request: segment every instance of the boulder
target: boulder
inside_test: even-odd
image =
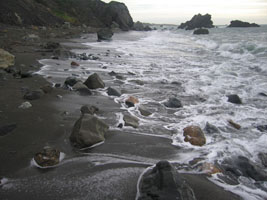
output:
[[[64,83],[66,86],[70,86],[71,87],[75,85],[79,80],[75,77],[67,77]]]
[[[105,135],[107,132],[109,128],[110,127],[101,120],[96,117],[89,114],[84,114],[76,121],[71,134],[70,139],[71,143],[76,147],[78,148],[82,148],[89,147],[100,142],[103,142],[105,139]]]
[[[185,138],[184,139],[185,142],[190,142],[192,145],[197,146],[202,146],[206,144],[206,140],[205,136],[200,127],[196,126],[189,126],[183,129],[184,133],[183,134]]]
[[[207,122],[205,126],[204,131],[208,134],[220,133],[219,129],[215,126]]]
[[[152,113],[149,111],[143,106],[139,106],[139,108],[138,108],[141,114],[141,115],[146,116],[146,117],[151,115]]]
[[[164,104],[166,107],[173,108],[178,108],[182,107],[182,105],[181,101],[174,97],[172,97],[167,100],[169,101],[164,102]]]
[[[199,14],[194,16],[193,17],[191,20],[181,24],[178,28],[181,29],[192,30],[196,28],[214,28],[213,23],[211,19],[211,15],[208,14],[204,15]]]
[[[34,159],[34,160],[39,166],[44,167],[49,167],[54,166],[58,164],[59,164],[60,160],[60,151],[57,149],[56,149],[49,147],[45,147],[42,151],[35,154]]]
[[[139,123],[139,119],[133,116],[126,114],[125,114],[123,118],[124,122],[125,122],[125,126],[132,126],[134,128],[138,128],[139,124],[138,121]]]
[[[26,93],[23,98],[26,100],[36,100],[41,98],[44,94],[45,93],[41,90],[36,90],[34,91],[30,91],[26,92]]]
[[[107,94],[110,96],[115,96],[120,97],[121,95],[121,93],[117,90],[113,88],[109,87],[107,91]]]
[[[260,125],[256,127],[259,131],[263,132],[267,132],[267,125]]]
[[[204,34],[209,34],[209,31],[210,30],[201,28],[196,30],[192,33],[197,35]]]
[[[135,105],[135,104],[139,103],[139,100],[136,98],[132,96],[130,96],[125,102],[125,104],[129,107],[134,107]]]
[[[101,79],[97,73],[95,73],[90,76],[88,78],[84,83],[89,89],[93,89],[104,88],[105,86],[104,82]]]
[[[136,22],[135,22],[133,26],[133,30],[138,31],[152,31],[152,28],[147,25],[144,25],[142,22],[138,21]]]
[[[242,104],[242,100],[240,98],[237,94],[232,94],[234,95],[230,95],[226,96],[228,97],[228,102],[236,104]]]
[[[100,108],[98,108],[94,106],[88,106],[84,105],[86,106],[82,106],[80,110],[82,114],[89,114],[93,115],[100,110],[98,109]]]
[[[106,29],[102,29],[97,32],[98,41],[103,41],[101,40],[110,41],[112,39],[113,33],[111,29],[105,28]]]
[[[261,161],[263,165],[263,166],[267,167],[267,153],[259,153],[258,156]]]
[[[47,93],[52,93],[53,89],[54,88],[50,85],[49,84],[45,85],[40,88],[44,93],[49,94]]]
[[[267,173],[262,169],[255,163],[251,161],[247,158],[243,156],[236,156],[238,157],[233,157],[225,159],[222,163],[221,166],[225,173],[229,173],[235,177],[237,178],[241,176],[243,176],[251,178],[255,180],[256,181],[267,181]]]
[[[241,127],[241,126],[233,121],[234,120],[228,119],[230,120],[227,120],[230,125],[236,129],[238,129],[238,131]]]
[[[92,93],[86,85],[79,81],[71,88],[74,90],[79,92],[79,94],[83,96],[92,95]]]
[[[228,25],[229,28],[234,27],[260,27],[258,24],[245,22],[238,20],[233,20],[232,22],[231,20],[229,27]]]
[[[15,63],[15,56],[6,51],[2,49],[0,49],[0,69],[5,69],[9,67],[9,66],[13,66]]]
[[[17,128],[17,125],[15,124],[10,124],[2,126],[0,128],[0,136],[4,136],[11,132],[16,128]]]
[[[141,178],[138,185],[139,193],[136,199],[139,200],[196,200],[195,194],[192,189],[186,181],[171,164],[167,161],[160,161],[152,168],[146,171]]]

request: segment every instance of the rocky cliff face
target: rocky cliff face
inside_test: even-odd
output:
[[[15,25],[30,25],[45,26],[61,24],[65,21],[78,25],[85,24],[90,26],[99,27],[109,27],[114,23],[118,25],[122,30],[127,30],[131,29],[133,25],[133,21],[127,8],[125,4],[113,1],[107,4],[99,0],[9,0],[7,1],[0,1],[0,23]]]

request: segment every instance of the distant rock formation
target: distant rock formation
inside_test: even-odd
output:
[[[133,26],[133,30],[140,31],[150,31],[153,29],[147,25],[144,25],[142,22],[138,21],[136,22],[135,22]]]
[[[229,26],[228,25],[229,28],[234,27],[261,27],[259,25],[255,23],[251,23],[245,22],[238,20],[235,20],[231,21],[231,22]]]
[[[192,33],[197,35],[204,34],[209,34],[209,31],[210,30],[201,28],[196,30]]]
[[[77,25],[81,25],[83,24],[94,27],[110,27],[116,23],[119,27],[119,28],[123,30],[127,30],[131,29],[134,23],[128,9],[125,4],[113,1],[109,3],[106,3],[99,0],[70,0],[66,1],[58,0],[9,0],[7,1],[0,1],[0,23],[8,24],[13,25],[20,25],[25,26],[29,25],[42,26],[54,26],[62,24],[66,22]]]
[[[184,23],[180,23],[182,24],[177,28],[181,29],[192,30],[196,28],[214,28],[213,23],[211,19],[211,15],[209,14],[204,15],[198,14],[199,15],[194,15],[192,19],[191,20]]]

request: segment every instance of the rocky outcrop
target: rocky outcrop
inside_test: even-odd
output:
[[[209,34],[209,33],[208,29],[205,29],[201,28],[196,30],[193,32],[193,34],[198,35],[205,34]]]
[[[90,76],[88,78],[84,83],[84,85],[86,85],[89,89],[93,89],[104,88],[105,86],[104,82],[101,79],[98,75],[99,74],[95,73]]]
[[[196,200],[193,190],[185,180],[172,165],[167,161],[159,161],[155,166],[144,173],[140,180],[138,184],[139,189],[139,193],[136,199],[141,200],[172,200],[176,199],[183,200],[181,199],[192,200]]]
[[[251,23],[245,22],[238,20],[233,20],[232,22],[231,20],[229,27],[228,25],[229,28],[234,27],[261,27],[259,25],[255,23]]]
[[[178,28],[181,29],[192,30],[196,28],[214,28],[213,23],[211,19],[211,15],[208,14],[204,15],[199,14],[194,16],[193,17],[191,20],[181,24]]]
[[[183,129],[184,133],[183,134],[185,138],[184,139],[185,142],[190,142],[192,145],[197,146],[202,146],[206,144],[206,140],[205,136],[200,127],[196,126],[189,126]]]
[[[13,66],[15,62],[15,56],[6,51],[2,49],[0,49],[0,69],[5,69],[10,66]]]
[[[83,114],[76,122],[72,131],[72,133],[70,137],[70,140],[74,146],[78,148],[82,148],[89,147],[97,143],[102,142],[105,140],[105,134],[106,134],[109,127],[109,126],[102,121],[100,120],[96,117],[89,114]]]
[[[40,152],[35,154],[34,159],[34,160],[39,166],[44,167],[49,167],[54,166],[58,164],[59,164],[60,160],[60,151],[57,149],[55,149],[50,147],[46,147]]]
[[[112,39],[113,33],[111,29],[105,28],[106,29],[102,29],[97,32],[98,42],[99,40],[99,42],[103,40],[110,41]]]

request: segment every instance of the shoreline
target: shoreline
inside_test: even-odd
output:
[[[61,174],[76,173],[68,171],[74,168],[83,172],[88,168],[87,165],[94,165],[94,159],[87,161],[86,157],[80,161],[85,165],[76,164],[75,160],[81,156],[84,157],[79,150],[73,149],[69,141],[69,136],[72,129],[73,125],[80,115],[80,107],[85,104],[88,104],[88,97],[79,96],[78,94],[61,88],[53,88],[52,92],[44,95],[40,99],[31,101],[32,108],[24,110],[17,108],[24,102],[23,95],[25,89],[37,89],[50,83],[42,75],[34,75],[28,78],[18,79],[13,77],[12,73],[4,73],[0,81],[0,103],[1,125],[15,123],[16,127],[13,131],[4,136],[0,136],[0,159],[2,163],[0,170],[0,177],[7,177],[19,181],[20,177],[25,179],[42,174],[43,179],[46,175],[30,167],[30,162],[34,155],[47,145],[58,148],[66,154],[66,162],[56,168],[52,173],[55,177],[57,173]],[[160,160],[167,160],[179,154],[179,148],[173,145],[170,139],[127,133],[130,130],[111,130],[108,134],[105,143],[92,149],[85,151],[91,156],[95,154],[104,155],[108,153],[121,156],[136,156],[135,159],[140,161],[150,160],[150,163],[155,163]],[[35,52],[40,45],[51,39],[41,36],[39,41],[30,41],[22,42],[18,45],[11,43],[22,38],[19,34],[14,38],[10,37],[6,44],[10,46],[6,50],[15,55],[16,59],[15,66],[27,71],[36,70],[40,69],[41,65],[37,60],[48,58],[53,56],[53,52]],[[86,174],[91,177],[96,171],[101,171],[100,176],[107,171],[109,171],[109,177],[118,176],[118,188],[124,184],[131,186],[130,192],[125,188],[122,189],[123,199],[132,199],[135,197],[137,180],[142,171],[146,168],[146,165],[136,166],[137,164],[129,164],[123,165],[121,161],[110,164],[108,159],[108,161],[99,168],[93,166]],[[196,194],[199,198],[208,200],[219,194],[222,195],[220,199],[236,199],[237,197],[210,182],[201,175],[194,175],[185,175],[191,184],[195,184]],[[100,109],[100,117],[107,117],[109,125],[114,123],[115,110],[120,110],[120,106],[108,97],[98,95],[89,96],[90,100],[90,105],[97,105]],[[72,43],[72,39],[67,37],[57,38],[52,38],[53,42],[57,42],[61,43],[68,42]],[[62,56],[58,59],[68,59],[65,56],[74,46],[63,46]],[[0,193],[5,194],[7,199],[14,199],[18,198],[20,194],[9,194],[0,189]],[[210,188],[208,195],[201,189],[197,189],[199,185],[195,182],[200,182],[201,186]],[[123,170],[131,168],[131,178],[124,180],[123,176],[129,172]],[[25,30],[28,35],[33,33],[37,34],[38,30]],[[96,163],[101,161],[101,156],[96,156]],[[50,195],[43,194],[39,199],[44,199]],[[33,197],[31,193],[26,193],[24,197]],[[14,31],[12,26],[9,31],[16,33],[20,30]],[[48,182],[51,184],[54,177],[50,177]],[[120,169],[124,172],[119,177]],[[73,197],[79,193],[72,192]],[[41,187],[39,193],[44,191]],[[106,185],[106,189],[112,186]],[[64,197],[59,194],[58,198]],[[63,98],[58,98],[58,94]],[[116,169],[113,173],[111,169]],[[51,192],[57,192],[52,189]],[[215,195],[209,195],[215,192]]]

